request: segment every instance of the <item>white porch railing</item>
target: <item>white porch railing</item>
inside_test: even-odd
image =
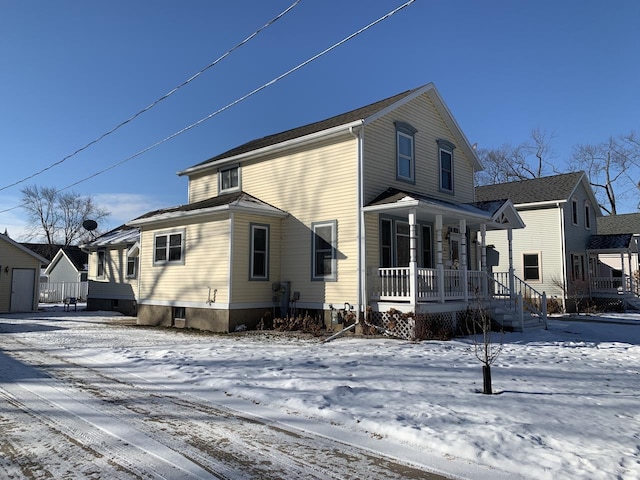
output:
[[[640,289],[637,281],[631,279],[627,274],[622,277],[595,277],[590,279],[590,286],[592,295],[599,296],[606,295],[604,296],[623,294],[632,294],[636,296],[640,296]]]
[[[468,271],[448,269],[417,268],[417,300],[423,302],[467,299],[476,297],[482,291],[481,284],[482,272],[476,271]],[[411,299],[410,282],[410,271],[409,267],[378,268],[373,280],[373,297],[378,300],[387,301],[406,301]],[[442,283],[438,271],[442,271]]]
[[[54,282],[40,283],[40,303],[62,303],[66,297],[74,297],[82,301],[86,300],[88,292],[88,282]]]

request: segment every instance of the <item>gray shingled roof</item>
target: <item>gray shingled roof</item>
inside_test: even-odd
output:
[[[599,234],[618,234],[627,233],[640,234],[640,213],[631,213],[627,214],[613,215],[604,216],[597,218],[597,230]]]
[[[88,253],[82,251],[80,247],[76,246],[68,246],[62,248],[64,252],[68,257],[78,271],[87,271]]]
[[[631,234],[615,234],[613,235],[592,235],[589,239],[587,246],[587,250],[624,250],[630,248],[633,235]]]
[[[514,205],[532,203],[567,200],[584,174],[584,172],[573,172],[564,174],[499,184],[494,185],[480,186],[476,188],[476,200],[480,202],[504,199],[510,199]]]
[[[298,138],[359,120],[365,119],[413,93],[423,87],[418,87],[363,107],[316,122],[253,140],[199,163],[195,165],[195,167],[211,163],[226,158],[231,157]]]

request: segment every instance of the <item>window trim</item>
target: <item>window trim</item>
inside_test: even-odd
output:
[[[269,280],[270,248],[270,225],[266,224],[250,223],[249,230],[250,228],[249,269],[249,280],[254,281],[262,281]],[[257,253],[255,249],[255,239],[254,232],[258,230],[263,230],[266,232],[264,256],[264,275],[260,276],[255,274],[254,266],[255,268],[255,253]]]
[[[218,188],[220,193],[224,192],[224,193],[237,191],[241,191],[241,169],[239,164],[229,165],[230,166],[221,167],[218,171]],[[223,176],[225,172],[229,172],[236,169],[237,173],[237,185],[226,188],[223,187]]]
[[[438,162],[439,184],[439,191],[450,194],[454,194],[455,189],[454,176],[454,155],[455,145],[450,141],[442,139],[436,140],[438,147]],[[445,188],[443,184],[443,175],[444,171],[442,157],[443,152],[450,154],[450,170],[448,170],[448,175],[450,178],[451,188]]]
[[[542,261],[541,256],[542,258],[541,251],[528,251],[530,252],[524,251],[526,252],[522,252],[522,258],[523,280],[532,283],[543,283]],[[537,279],[531,278],[527,278],[527,269],[525,261],[525,256],[537,256],[537,263],[538,277]]]
[[[163,231],[154,233],[153,248],[153,255],[152,257],[154,266],[180,264],[184,265],[185,261],[185,245],[186,229],[176,229],[178,230]],[[180,255],[180,259],[176,260],[169,260],[170,256],[170,236],[181,234]],[[167,242],[165,246],[166,254],[166,260],[156,260],[157,248],[157,239],[160,237],[167,237]]]
[[[97,250],[96,278],[102,279],[106,278],[106,248],[101,248]],[[102,272],[100,271],[102,266]],[[100,259],[102,255],[102,260]]]
[[[572,202],[571,213],[572,225],[577,226],[578,224],[578,202],[575,198],[570,202]]]
[[[416,158],[415,135],[418,131],[413,126],[406,122],[396,121],[394,123],[396,131],[395,137],[396,141],[396,148],[395,152],[396,162],[396,180],[415,184]],[[408,138],[411,142],[411,154],[410,159],[403,155],[401,158],[400,147],[400,138]],[[401,175],[400,162],[401,159],[405,160],[409,159],[409,177]]]
[[[312,222],[311,227],[311,281],[337,281],[337,220],[329,220],[331,221]],[[315,231],[319,228],[326,227],[331,227],[331,250],[330,255],[331,269],[331,273],[327,275],[318,274],[316,268],[317,267],[316,260],[318,251],[316,245],[316,240],[318,236]]]
[[[570,257],[571,269],[570,267],[571,275],[571,282],[584,282],[587,278],[585,269],[586,265],[585,263],[586,257],[585,253],[571,252]],[[578,267],[578,272],[576,272],[576,267]]]
[[[591,230],[591,205],[589,201],[587,200],[584,205],[585,225],[585,229],[590,230]]]

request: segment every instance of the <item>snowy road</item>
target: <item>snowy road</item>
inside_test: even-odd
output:
[[[443,478],[364,449],[296,429],[278,422],[264,420],[226,408],[199,395],[197,391],[189,392],[166,383],[150,382],[140,375],[115,365],[103,365],[85,354],[92,349],[119,348],[132,342],[130,328],[96,322],[73,323],[52,319],[14,319],[0,323],[0,478],[13,479],[67,478],[82,479],[124,479],[141,478],[162,479],[217,478],[226,479],[271,478],[376,478]],[[145,343],[142,335],[134,341],[138,347]],[[164,331],[162,335],[175,335],[175,331]]]

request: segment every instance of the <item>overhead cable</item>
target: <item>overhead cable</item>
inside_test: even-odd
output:
[[[410,0],[381,17],[329,47],[259,87],[210,114],[149,146],[105,168],[66,186],[58,191],[63,191],[85,182],[119,166],[165,143],[190,130],[254,95],[277,82],[352,39],[379,23],[389,18],[401,10],[415,2],[415,0]],[[0,211],[1,214],[20,207],[23,205],[18,205],[13,207]]]
[[[45,172],[82,152],[118,130],[132,121],[175,93],[181,88],[185,86],[230,55],[234,51],[247,43],[265,29],[270,26],[285,15],[300,3],[303,0],[296,0],[287,8],[268,22],[215,60],[183,82],[144,108],[93,140],[61,159],[34,173],[15,182],[2,187],[0,189],[2,191],[20,184]]]

